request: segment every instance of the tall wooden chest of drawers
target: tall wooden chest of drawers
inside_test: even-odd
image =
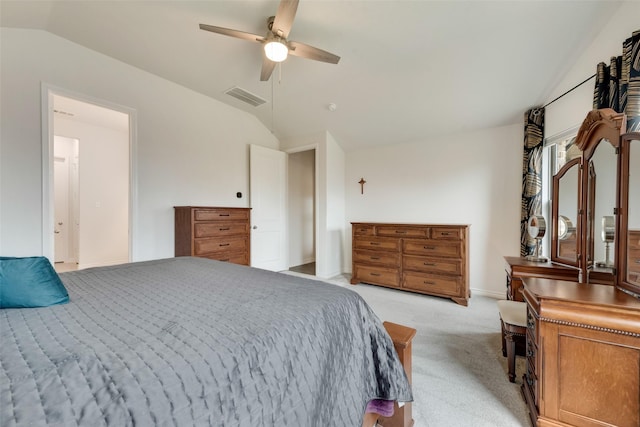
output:
[[[466,306],[470,297],[468,274],[468,225],[447,225],[368,223],[352,222],[352,285],[361,282],[426,294],[446,297]]]
[[[250,265],[250,208],[208,207],[177,206],[175,210],[175,256],[193,256],[202,257],[244,265]]]

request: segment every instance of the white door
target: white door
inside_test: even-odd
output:
[[[55,262],[67,262],[69,255],[69,160],[69,156],[54,156],[54,203],[55,207],[54,224],[54,258]]]
[[[288,269],[287,261],[286,216],[286,165],[287,155],[283,152],[255,145],[250,145],[250,195],[252,228],[251,233],[251,266],[274,271],[280,271]]]

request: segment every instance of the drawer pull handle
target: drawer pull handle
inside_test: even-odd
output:
[[[221,247],[228,246],[231,244],[227,243],[223,243],[218,245]]]
[[[423,264],[426,266],[436,266],[436,264],[434,263],[424,262]]]
[[[381,276],[381,274],[379,273],[375,273],[371,272],[370,275],[373,276]]]
[[[429,250],[434,250],[437,249],[433,246],[423,246],[424,249]]]
[[[636,264],[640,264],[640,259],[636,259],[635,262]]]
[[[396,230],[395,233],[398,234],[405,234],[408,232],[400,230]]]
[[[229,262],[229,258],[225,258],[227,259],[220,259],[220,261],[227,262]]]
[[[441,235],[446,236],[448,236],[452,233],[446,232],[441,232]]]
[[[219,216],[223,217],[227,217],[231,215],[227,213],[228,214],[221,214],[223,213],[219,214]]]
[[[424,284],[431,285],[435,285],[435,282],[431,281],[429,281],[425,280],[424,283]]]
[[[380,258],[381,257],[371,256],[370,259],[373,260],[379,260]]]
[[[224,228],[220,228],[219,231],[227,231],[231,229],[228,227]]]
[[[370,245],[377,246],[381,245],[380,244],[379,242],[370,242]]]

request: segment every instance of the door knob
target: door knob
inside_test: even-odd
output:
[[[54,231],[55,234],[59,234],[61,232],[57,230]]]
[[[252,228],[253,229],[257,229],[258,228],[255,224]]]

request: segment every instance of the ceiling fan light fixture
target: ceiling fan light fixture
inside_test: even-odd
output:
[[[282,62],[287,58],[288,54],[288,48],[282,41],[278,40],[272,40],[265,44],[264,48],[266,57],[270,60],[274,62]]]

